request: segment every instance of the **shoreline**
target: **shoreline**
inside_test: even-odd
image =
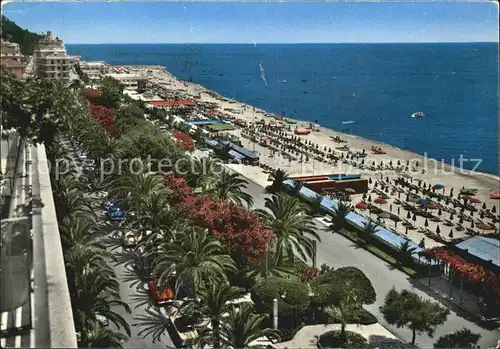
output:
[[[432,158],[426,156],[411,150],[400,148],[387,143],[362,137],[362,136],[350,133],[344,133],[335,129],[320,125],[319,130],[322,132],[334,132],[339,136],[344,138],[346,137],[369,143],[396,151],[402,152],[409,156],[411,156],[415,159],[424,160],[424,159],[436,161],[441,165],[441,169],[450,173],[454,169],[458,170],[453,172],[454,175],[463,176],[469,179],[471,176],[478,175],[483,176],[495,180],[500,181],[500,174],[489,173],[487,172],[474,171],[465,168],[461,169],[453,164]],[[164,73],[172,79],[176,80],[181,83],[189,85],[205,93],[210,93],[229,100],[230,98],[224,96],[204,86],[197,83],[184,81],[177,77],[167,70],[167,67],[158,65],[152,66],[133,66],[127,65],[126,67],[146,69],[144,68],[162,68]],[[236,103],[246,105],[255,109],[256,113],[267,113],[267,111],[236,100]],[[298,118],[285,117],[286,119],[293,120],[299,123],[310,124],[315,122],[300,119]],[[256,116],[256,120],[258,118],[271,121],[269,117]],[[233,115],[238,118],[238,114]],[[239,118],[247,121],[245,118]]]
[[[140,66],[123,66],[134,73],[141,73],[157,86],[166,91],[167,99],[190,99],[195,101],[213,104],[220,118],[245,121],[246,126],[227,132],[240,140],[244,148],[258,152],[260,156],[260,166],[228,163],[228,167],[262,187],[269,185],[269,172],[263,168],[283,169],[290,176],[330,175],[335,173],[358,174],[369,180],[368,203],[382,194],[380,188],[388,185],[386,192],[388,196],[383,210],[409,220],[413,213],[399,203],[410,193],[407,189],[397,193],[398,190],[392,183],[403,175],[409,183],[429,187],[436,184],[442,184],[445,189],[439,193],[448,196],[453,188],[455,200],[461,188],[473,188],[478,190],[473,196],[480,202],[475,208],[479,211],[483,206],[500,213],[500,200],[491,199],[490,194],[499,192],[500,176],[463,169],[428,157],[381,142],[342,132],[322,126],[316,127],[307,135],[295,135],[294,129],[304,129],[314,123],[297,119],[285,118],[296,122],[292,124],[277,120],[264,110],[223,96],[199,84],[180,80],[164,67]],[[425,238],[427,248],[437,247],[456,239],[466,239],[471,236],[470,228],[473,221],[480,223],[479,215],[464,215],[466,222],[459,218],[460,214],[450,215],[450,209],[445,207],[442,212],[437,213],[436,220],[429,220],[422,216],[412,218],[411,229],[405,229],[405,225],[395,225],[391,221],[379,223],[386,229],[417,243]],[[302,148],[300,152],[288,150],[283,152],[283,139],[292,137],[301,139]],[[337,157],[337,161],[318,156],[310,149],[314,148],[324,151],[330,148]],[[267,124],[281,125],[280,132],[272,128],[251,127],[261,119]],[[351,194],[350,198],[353,204],[367,199],[361,194]],[[364,213],[365,218],[378,222],[377,214],[369,210]],[[497,233],[500,229],[499,222],[490,224]],[[377,146],[384,150],[382,154],[370,150]],[[352,156],[359,153],[364,150],[366,155],[362,158]],[[441,240],[432,238],[432,234],[440,234]],[[475,230],[475,234],[484,234],[479,231]],[[389,193],[389,186],[394,190]],[[208,116],[201,112],[200,116]],[[344,141],[339,143],[338,138]]]

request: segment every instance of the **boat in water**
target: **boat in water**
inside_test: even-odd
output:
[[[411,115],[412,118],[420,118],[425,116],[425,114],[423,112],[419,111],[420,112],[416,112]]]
[[[355,121],[342,121],[342,124],[351,124],[355,123]]]

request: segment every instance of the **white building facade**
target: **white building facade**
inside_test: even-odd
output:
[[[80,61],[79,65],[82,72],[86,74],[90,79],[98,79],[104,76],[104,75],[109,74],[111,70],[111,66],[107,63],[103,61]]]
[[[112,73],[105,75],[113,78],[117,80],[124,85],[126,90],[142,91],[146,89],[148,78],[144,76],[134,74],[124,73]]]
[[[71,56],[67,54],[63,40],[58,38],[54,38],[53,33],[49,31],[44,38],[39,41],[38,47],[34,52],[34,57],[35,69],[38,76],[50,79],[60,79],[69,83],[70,77],[70,72],[75,64],[79,62],[79,57],[75,56]]]

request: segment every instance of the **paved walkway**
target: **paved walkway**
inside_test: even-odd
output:
[[[320,335],[329,331],[342,329],[340,324],[330,324],[328,325],[312,325],[303,327],[302,329],[298,331],[293,340],[285,342],[274,344],[275,348],[315,348]],[[346,330],[358,333],[367,339],[371,344],[379,343],[385,341],[399,341],[395,336],[379,324],[375,324],[366,326],[360,325],[347,325]]]
[[[325,263],[336,268],[344,266],[354,266],[360,268],[371,281],[378,297],[374,304],[364,307],[377,318],[381,325],[387,328],[399,338],[410,343],[412,334],[409,329],[389,325],[385,320],[378,307],[383,305],[385,296],[393,286],[399,291],[406,289],[413,291],[425,299],[436,301],[432,296],[415,288],[411,280],[404,273],[392,268],[386,263],[369,252],[358,248],[353,243],[342,236],[329,231],[325,225],[318,220],[313,220],[316,229],[322,240],[318,245],[318,265]],[[437,328],[433,339],[425,334],[417,335],[416,342],[421,348],[432,348],[435,341],[439,337],[456,331],[465,327],[476,333],[482,334],[479,343],[481,348],[490,348],[495,346],[500,336],[499,329],[491,330],[485,329],[459,315],[452,308],[446,322]],[[253,178],[249,178],[250,182],[246,190],[254,199],[253,209],[264,208],[264,199],[268,196],[263,187],[253,182]]]

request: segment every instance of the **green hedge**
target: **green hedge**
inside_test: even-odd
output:
[[[252,289],[251,296],[257,310],[264,313],[272,314],[274,298],[278,299],[278,307],[280,317],[285,317],[293,315],[296,317],[303,313],[310,306],[310,299],[307,285],[296,279],[270,278],[259,281]]]
[[[416,261],[412,263],[408,263],[402,254],[393,246],[376,236],[367,236],[363,235],[362,229],[356,225],[346,222],[349,232],[354,232],[357,236],[359,244],[382,259],[396,267],[403,266],[407,268],[401,268],[405,272],[411,276],[414,276],[417,272],[421,274],[426,275],[428,271],[428,266],[424,263],[420,263]],[[374,253],[375,252],[367,247],[366,244],[370,244],[374,246],[395,259],[395,260],[384,258],[384,256],[380,254]],[[301,194],[297,195],[302,201],[308,204],[312,201]],[[322,207],[321,213],[327,215],[332,215],[332,212]],[[351,236],[346,236],[345,232],[339,232],[343,235],[352,240]],[[289,187],[286,187],[287,192],[290,192]],[[414,269],[409,271],[408,268]]]
[[[361,307],[359,309],[354,309],[347,315],[346,319],[346,323],[351,324],[370,325],[378,323],[378,321],[376,317],[368,311]],[[329,324],[337,324],[341,322],[340,314],[332,307],[326,307],[323,312],[325,316],[324,321]]]
[[[329,331],[319,336],[318,344],[318,348],[326,349],[327,348],[342,348],[346,349],[363,348],[368,348],[368,342],[366,338],[359,334],[351,331],[346,331],[347,336],[349,344],[346,345],[341,339],[339,329],[334,331]]]

